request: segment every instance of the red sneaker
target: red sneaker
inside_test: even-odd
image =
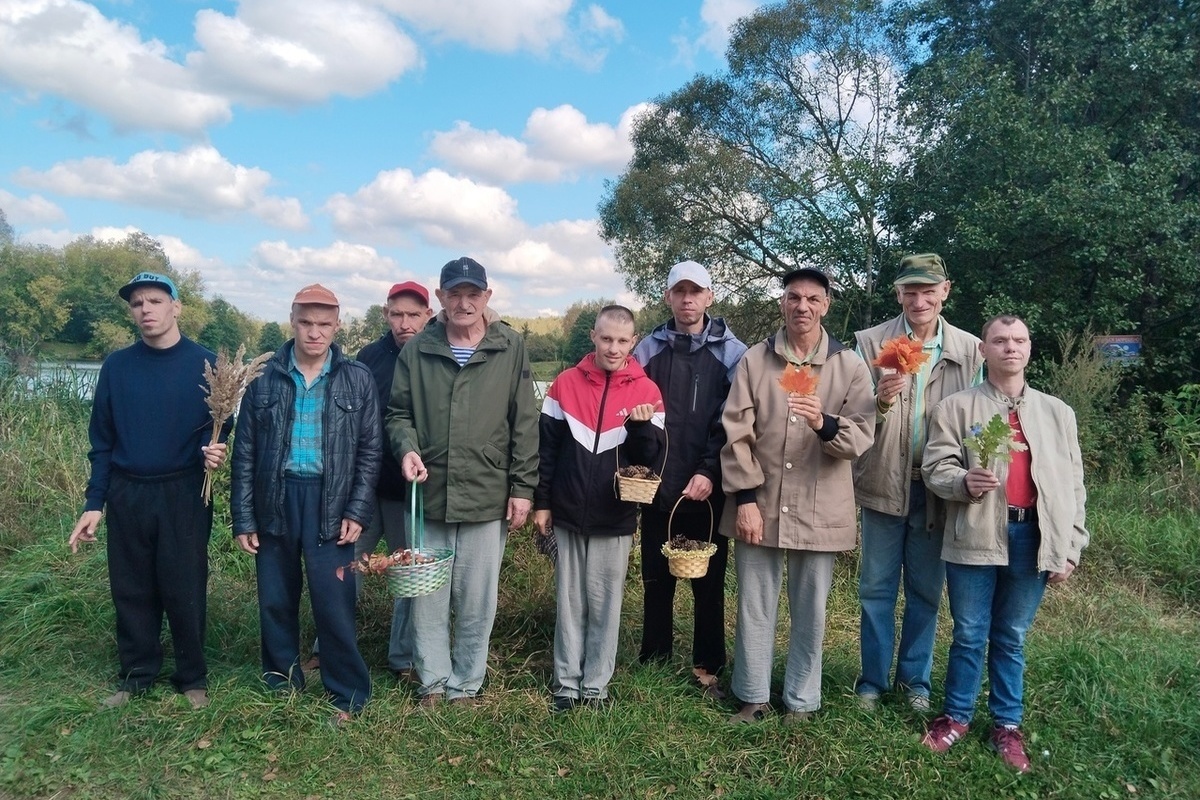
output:
[[[934,719],[930,724],[921,742],[924,745],[935,752],[942,753],[948,750],[967,733],[969,726],[957,722],[947,715],[943,714]]]
[[[1004,762],[1021,773],[1028,773],[1032,766],[1025,750],[1021,731],[1016,727],[997,726],[993,729],[990,740],[990,745],[1000,756]]]

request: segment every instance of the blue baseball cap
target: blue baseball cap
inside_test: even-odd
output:
[[[128,303],[134,290],[143,287],[151,287],[158,288],[168,293],[172,299],[177,301],[179,297],[176,285],[169,277],[151,272],[143,272],[134,276],[129,282],[119,289],[119,296]]]

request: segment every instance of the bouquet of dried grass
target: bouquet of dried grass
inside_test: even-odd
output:
[[[206,395],[205,400],[213,420],[213,426],[210,442],[218,443],[221,427],[235,412],[248,385],[264,371],[266,363],[273,354],[266,351],[245,363],[245,345],[240,345],[233,359],[229,359],[227,352],[223,347],[219,349],[215,367],[206,360],[204,367],[205,384],[200,385]],[[212,488],[212,470],[206,468],[205,477],[202,489],[202,496],[206,505],[211,502]]]

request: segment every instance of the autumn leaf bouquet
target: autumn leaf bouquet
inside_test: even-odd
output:
[[[979,458],[980,464],[985,470],[992,464],[1011,461],[1013,452],[1021,452],[1028,449],[1024,443],[1016,441],[1015,432],[1007,420],[999,414],[995,414],[986,424],[976,423],[970,427],[970,434],[964,439],[964,445]]]
[[[923,343],[917,340],[912,339],[906,335],[901,335],[884,343],[876,359],[872,362],[875,366],[891,369],[900,374],[910,375],[918,373],[931,356],[923,350]]]
[[[815,395],[819,382],[819,378],[813,369],[807,364],[797,366],[790,363],[785,366],[783,373],[778,382],[781,388],[790,394],[805,395]]]

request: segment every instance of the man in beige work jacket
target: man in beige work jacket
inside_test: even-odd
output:
[[[735,560],[739,589],[732,690],[742,704],[731,723],[756,723],[768,714],[778,603],[786,563],[790,617],[789,647],[782,694],[787,724],[802,722],[819,709],[825,612],[836,553],[855,547],[857,530],[850,461],[865,452],[873,442],[875,398],[868,369],[858,354],[830,336],[820,323],[830,308],[830,279],[818,270],[802,267],[784,275],[781,306],[785,326],[769,338],[750,348],[738,365],[722,418],[728,440],[720,455],[724,489],[728,496],[720,532],[736,539]],[[779,382],[788,364],[813,371],[819,383],[811,395],[786,391]]]

